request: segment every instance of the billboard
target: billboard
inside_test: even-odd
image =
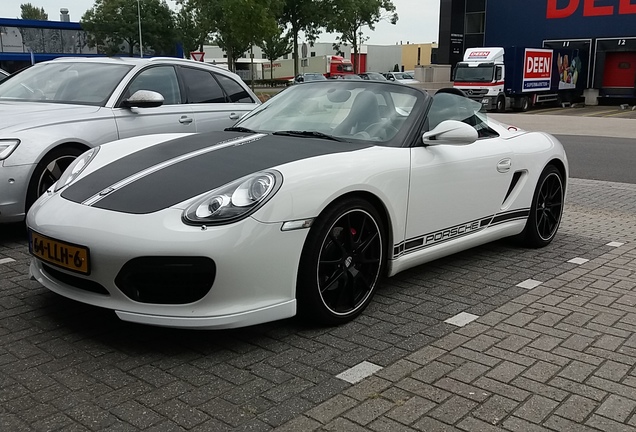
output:
[[[537,49],[525,48],[524,61],[523,81],[522,92],[528,92],[535,91],[550,90],[552,77],[553,51],[548,49]]]

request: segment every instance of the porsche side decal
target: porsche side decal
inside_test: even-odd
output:
[[[109,210],[135,214],[144,214],[158,211],[219,187],[249,174],[299,160],[330,154],[355,151],[371,147],[370,143],[354,143],[330,141],[322,139],[266,135],[262,134],[242,136],[238,139],[221,140],[229,135],[225,132],[187,136],[178,143],[199,141],[206,142],[207,146],[190,144],[189,151],[176,154],[165,143],[137,152],[141,154],[146,153],[150,158],[156,151],[173,153],[171,158],[152,157],[156,163],[143,165],[135,154],[122,158],[104,166],[69,186],[62,194],[65,199]],[[135,164],[136,170],[130,170],[128,164]]]
[[[529,217],[529,209],[521,209],[496,214],[439,230],[406,240],[394,246],[393,255],[394,259],[406,254],[410,253],[458,238],[472,234],[492,226],[519,219],[523,219]]]

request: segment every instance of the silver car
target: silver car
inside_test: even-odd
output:
[[[0,82],[2,81],[9,76],[9,73],[7,72],[2,69],[0,69]]]
[[[36,64],[0,84],[0,222],[22,221],[29,206],[55,182],[70,163],[87,149],[111,141],[146,134],[188,132],[204,132],[223,129],[232,125],[244,114],[260,104],[258,99],[236,74],[215,66],[190,60],[171,58],[64,58]]]

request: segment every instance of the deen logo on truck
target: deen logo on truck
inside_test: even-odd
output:
[[[553,51],[545,49],[526,49],[524,59],[523,90],[528,92],[533,91],[549,90],[551,81],[552,69]]]

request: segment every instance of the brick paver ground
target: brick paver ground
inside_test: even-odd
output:
[[[477,248],[405,272],[385,281],[368,310],[354,322],[337,328],[310,328],[291,320],[231,331],[190,331],[156,328],[121,322],[111,312],[76,303],[56,295],[29,280],[27,246],[14,227],[0,227],[0,431],[43,430],[185,430],[208,431],[238,430],[427,431],[536,431],[636,430],[636,308],[636,186],[572,179],[561,231],[550,247],[538,250],[521,249],[506,240]],[[336,376],[365,361],[383,368],[354,385]],[[462,311],[479,317],[462,328],[443,322]]]

